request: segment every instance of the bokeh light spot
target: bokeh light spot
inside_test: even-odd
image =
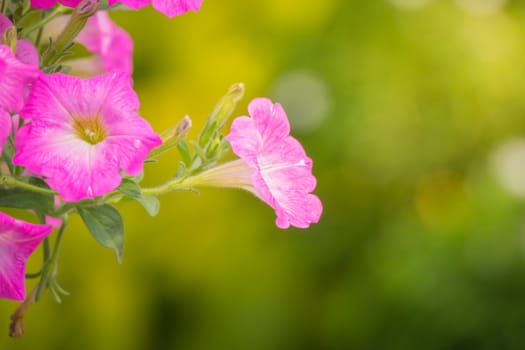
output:
[[[523,175],[525,172],[525,139],[509,139],[496,147],[491,156],[491,165],[497,180],[506,190],[513,194],[521,197],[525,197],[525,178]]]
[[[332,98],[324,81],[313,72],[305,71],[294,71],[286,73],[278,78],[274,83],[272,90],[272,95],[275,101],[281,103],[287,112],[293,130],[297,132],[311,132],[318,128],[326,118],[330,108]]]
[[[414,10],[422,8],[429,4],[432,0],[388,0],[390,3],[399,8],[405,10]]]
[[[479,16],[484,16],[493,14],[499,11],[503,8],[507,1],[508,0],[456,0],[456,2],[463,10],[469,14]]]

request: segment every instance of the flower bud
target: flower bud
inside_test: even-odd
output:
[[[231,86],[228,91],[226,95],[218,102],[209,118],[216,122],[217,129],[221,129],[231,116],[236,107],[237,103],[241,100],[244,95],[244,84],[238,83]]]
[[[178,141],[184,139],[188,133],[192,126],[192,122],[190,118],[186,115],[177,125],[174,130],[172,138]]]
[[[71,45],[73,41],[84,27],[89,17],[95,14],[98,9],[100,0],[82,0],[75,9],[68,22],[65,27],[56,40],[46,53],[45,62],[45,66],[56,62],[67,48]]]
[[[10,47],[12,52],[14,53],[16,52],[17,40],[17,34],[16,27],[12,26],[8,28],[7,28],[4,33],[2,39],[2,43],[9,46]]]
[[[213,140],[216,134],[225,124],[231,116],[236,107],[237,103],[241,100],[244,94],[244,84],[238,83],[230,87],[226,95],[221,98],[208,118],[206,124],[199,137],[199,146],[204,147],[212,140]]]

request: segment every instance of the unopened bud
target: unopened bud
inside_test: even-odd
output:
[[[12,27],[7,28],[4,33],[2,39],[2,43],[9,46],[10,47],[12,52],[16,52],[17,40],[17,34],[16,27],[12,26]]]
[[[53,60],[57,55],[60,56],[70,45],[84,27],[89,17],[95,14],[98,8],[100,0],[82,0],[76,7],[64,29],[60,34],[54,44],[54,52],[50,53],[50,58],[46,57],[50,62],[46,63],[54,63]]]
[[[159,146],[151,151],[149,158],[152,159],[156,158],[159,155],[177,146],[179,142],[183,141],[192,126],[192,122],[189,116],[185,116],[175,127],[166,133],[162,133],[163,143]]]
[[[88,18],[95,14],[98,8],[100,0],[82,0],[75,9],[73,13],[73,16],[77,15],[83,17]]]
[[[215,137],[216,133],[223,127],[231,116],[236,107],[237,103],[241,100],[244,94],[244,84],[238,83],[231,86],[226,94],[221,98],[208,118],[206,124],[199,137],[199,146],[204,147],[211,140]]]
[[[216,123],[218,129],[222,128],[231,116],[235,109],[237,104],[242,98],[244,95],[244,83],[238,83],[231,86],[228,91],[226,95],[221,98],[210,115],[210,119],[213,119]]]
[[[173,138],[177,140],[177,141],[185,138],[192,126],[192,122],[190,118],[186,115],[177,125],[173,134]]]

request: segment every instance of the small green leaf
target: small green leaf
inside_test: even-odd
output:
[[[79,207],[77,209],[82,219],[92,235],[102,246],[114,249],[119,263],[123,262],[122,261],[124,238],[123,220],[120,214],[114,207],[104,204],[99,206]]]
[[[26,189],[18,188],[0,188],[0,207],[16,208],[21,209],[32,209],[45,212],[51,212],[54,207],[53,196],[46,194],[34,192]]]
[[[191,156],[190,152],[189,147],[185,140],[181,140],[177,145],[177,148],[181,156],[181,157],[185,164],[190,165],[191,161]]]
[[[209,143],[211,139],[213,139],[217,130],[217,122],[213,120],[209,119],[208,119],[206,124],[204,128],[199,136],[198,143],[200,147],[204,147]]]
[[[175,178],[180,178],[184,175],[186,171],[186,167],[185,163],[181,161],[180,163],[179,161],[179,167],[176,173]]]
[[[14,147],[11,143],[8,143],[3,147],[2,152],[2,157],[8,167],[9,170],[11,174],[15,174],[15,167],[12,163],[12,158],[15,152],[15,148]]]
[[[141,191],[139,186],[133,181],[129,179],[123,179],[120,185],[117,189],[120,192],[126,195],[135,199],[139,199],[141,195]]]
[[[140,198],[136,198],[137,201],[143,206],[150,216],[156,216],[158,213],[160,209],[160,202],[155,195],[143,194]]]

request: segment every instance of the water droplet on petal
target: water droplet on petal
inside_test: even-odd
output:
[[[87,191],[87,193],[89,197],[93,197],[93,191],[91,186],[88,186]]]
[[[141,140],[137,139],[136,139],[133,144],[135,148],[140,148],[142,143],[141,144]]]

